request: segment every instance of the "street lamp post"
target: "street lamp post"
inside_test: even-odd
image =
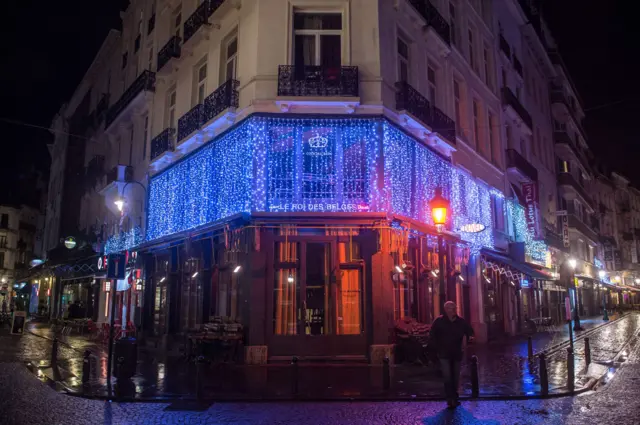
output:
[[[448,212],[450,205],[449,201],[442,196],[442,188],[436,188],[434,197],[428,202],[431,209],[432,219],[438,230],[437,243],[438,241],[438,255],[439,277],[439,295],[440,313],[444,314],[445,292],[445,285],[444,254],[445,249],[442,235],[442,231],[447,221]]]
[[[580,323],[579,312],[579,298],[578,287],[576,283],[575,270],[578,261],[572,258],[568,260],[569,265],[571,268],[572,272],[571,276],[572,282],[573,287],[575,292],[574,303],[575,304],[574,309],[575,313],[573,330],[583,330]]]
[[[603,318],[604,322],[609,320],[607,308],[606,303],[606,292],[603,287],[602,290],[602,300],[603,314]],[[598,274],[601,282],[601,287],[603,284],[606,273],[604,270],[600,270]]]

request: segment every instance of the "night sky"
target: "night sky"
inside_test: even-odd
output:
[[[119,27],[119,12],[127,0],[67,0],[55,2],[40,0],[7,1],[3,6],[2,45],[2,65],[0,69],[1,96],[0,127],[3,150],[1,171],[0,202],[4,202],[14,186],[18,170],[27,170],[34,167],[48,174],[49,159],[46,145],[54,139],[47,129],[62,103],[67,101],[89,66],[109,29]],[[635,132],[640,119],[637,115],[640,90],[636,81],[640,73],[637,42],[640,38],[640,25],[635,21],[634,2],[623,0],[596,1],[576,0],[543,0],[543,13],[560,47],[560,51],[583,101],[587,114],[587,130],[590,145],[596,158],[601,159],[640,185],[640,164],[637,160],[638,147]]]

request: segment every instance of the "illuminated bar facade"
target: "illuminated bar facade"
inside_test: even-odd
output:
[[[394,322],[408,316],[429,324],[440,311],[437,230],[432,224],[429,202],[438,187],[452,205],[444,232],[445,298],[472,310],[474,291],[461,288],[475,280],[475,261],[482,247],[493,248],[492,199],[503,194],[479,182],[382,116],[363,116],[344,118],[254,114],[150,179],[146,239],[141,252],[152,253],[147,258],[147,302],[146,326],[157,336],[184,333],[216,316],[232,317],[244,326],[245,360],[258,362],[296,355],[307,357],[359,357],[375,361],[392,352]],[[474,233],[458,231],[471,222],[484,230]]]

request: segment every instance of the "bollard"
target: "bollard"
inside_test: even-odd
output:
[[[569,331],[569,340],[571,349],[573,350],[574,346],[573,335],[573,331],[572,324],[571,320],[568,321]]]
[[[91,370],[90,357],[91,354],[89,350],[85,350],[83,358],[82,380],[83,383],[87,383],[89,381],[90,377]]]
[[[528,336],[527,342],[528,346],[528,356],[529,360],[533,360],[534,356],[533,353],[533,349],[532,340],[531,336]]]
[[[293,355],[291,364],[292,366],[292,393],[295,397],[297,395],[299,390],[298,385],[298,378],[299,372],[298,357]]]
[[[590,345],[590,341],[588,337],[585,337],[584,341],[585,343],[585,349],[584,347],[585,353],[585,360],[587,367],[591,362],[591,356]]]
[[[539,354],[539,372],[540,376],[541,394],[544,396],[548,395],[549,388],[548,377],[547,365],[546,361],[546,357],[544,353]]]
[[[58,342],[57,338],[54,337],[51,354],[51,367],[56,367],[57,365],[58,346]]]
[[[567,385],[569,393],[573,394],[575,385],[575,373],[574,354],[573,350],[570,346],[567,350],[567,369],[568,373],[567,380]]]
[[[203,396],[203,369],[205,362],[204,356],[199,356],[196,360],[196,396],[198,400],[202,400]]]
[[[383,375],[382,380],[383,378],[383,389],[387,391],[390,387],[390,372],[389,359],[390,358],[386,357],[383,360],[383,365],[382,369]]]
[[[476,399],[479,395],[479,388],[478,365],[478,359],[476,355],[471,356],[471,375],[472,397]]]

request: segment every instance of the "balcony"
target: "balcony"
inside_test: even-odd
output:
[[[536,182],[538,179],[538,173],[536,168],[523,156],[516,150],[511,148],[505,150],[507,170],[510,172],[515,174],[517,180],[521,182]]]
[[[219,87],[204,100],[204,113],[203,124],[215,118],[224,111],[230,108],[238,108],[239,104],[239,95],[238,91],[239,85],[239,81],[233,79],[228,80]]]
[[[133,180],[133,167],[126,165],[117,165],[107,172],[103,181],[102,189],[100,189],[99,193],[104,196],[111,195],[114,199],[119,193],[120,187]]]
[[[555,130],[553,136],[556,144],[563,144],[567,145],[569,149],[573,152],[574,156],[580,161],[585,169],[589,169],[589,161],[588,159],[582,150],[577,144],[569,135],[566,131],[562,130]]]
[[[152,140],[151,151],[152,172],[156,172],[164,168],[180,156],[188,153],[204,142],[209,140],[220,131],[221,127],[230,125],[235,120],[235,110],[239,105],[238,81],[231,79],[224,83],[204,99],[203,103],[195,106],[178,120],[178,129],[166,129]],[[175,150],[177,154],[164,154]]]
[[[280,65],[278,71],[278,97],[353,97],[355,98],[359,96],[359,88],[358,67],[353,66],[333,67],[284,65]]]
[[[502,100],[503,106],[507,106],[507,112],[512,111],[512,118],[519,120],[523,123],[532,131],[533,125],[531,116],[520,102],[513,92],[507,87],[502,87]]]
[[[551,246],[562,251],[567,252],[568,248],[564,246],[564,242],[562,236],[554,231],[548,230],[550,229],[545,229],[545,240],[544,238],[546,244]]]
[[[194,37],[203,26],[210,27],[209,19],[213,14],[224,2],[224,0],[204,0],[187,19],[184,24],[184,42],[185,44]]]
[[[84,183],[85,183],[85,190],[87,191],[94,188],[98,181],[99,181],[100,177],[104,175],[104,167],[105,157],[101,155],[95,155],[89,162],[86,167]]]
[[[561,86],[556,84],[551,84],[550,91],[550,101],[552,105],[556,104],[560,105],[564,108],[564,112],[570,116],[582,134],[585,135],[582,122],[578,117],[578,114],[574,106],[574,105],[565,93]]]
[[[568,214],[569,222],[569,227],[574,229],[581,233],[592,241],[592,242],[597,243],[599,239],[595,231],[593,230],[587,225],[580,220],[577,216],[573,214]]]
[[[157,73],[160,75],[171,73],[172,71],[171,67],[170,67],[162,72],[163,68],[173,59],[179,59],[181,55],[181,38],[176,36],[172,36],[162,49],[158,52],[157,61]]]
[[[411,4],[426,21],[426,26],[433,29],[448,47],[451,43],[450,39],[451,35],[449,23],[444,19],[435,6],[433,6],[429,0],[410,0]]]
[[[501,51],[505,54],[507,58],[511,59],[511,48],[507,41],[501,33],[499,36],[499,46]]]
[[[523,67],[521,63],[515,55],[514,53],[513,60],[513,64],[515,71],[521,76],[519,77],[523,77]]]
[[[106,114],[105,129],[108,129],[119,116],[124,115],[129,111],[143,99],[145,98],[144,94],[155,91],[155,73],[145,70],[140,75],[129,87],[117,101],[115,104],[110,107]]]
[[[154,161],[166,152],[173,152],[175,146],[174,143],[174,138],[176,131],[172,128],[167,128],[159,134],[154,138],[152,139],[151,144],[150,160],[153,162]]]
[[[199,104],[195,106],[178,120],[177,140],[180,141],[189,135],[198,130],[204,121],[205,112],[205,108],[204,104]]]
[[[586,190],[583,185],[578,182],[574,176],[571,173],[561,172],[558,175],[558,186],[568,186],[572,188],[589,206],[593,207],[593,200]]]
[[[431,103],[407,82],[398,82],[396,85],[396,109],[399,111],[404,111],[412,115],[412,117],[419,121],[424,125],[430,128],[432,132],[439,135],[452,145],[456,145],[456,128],[455,121],[449,117],[437,107],[431,105]]]

